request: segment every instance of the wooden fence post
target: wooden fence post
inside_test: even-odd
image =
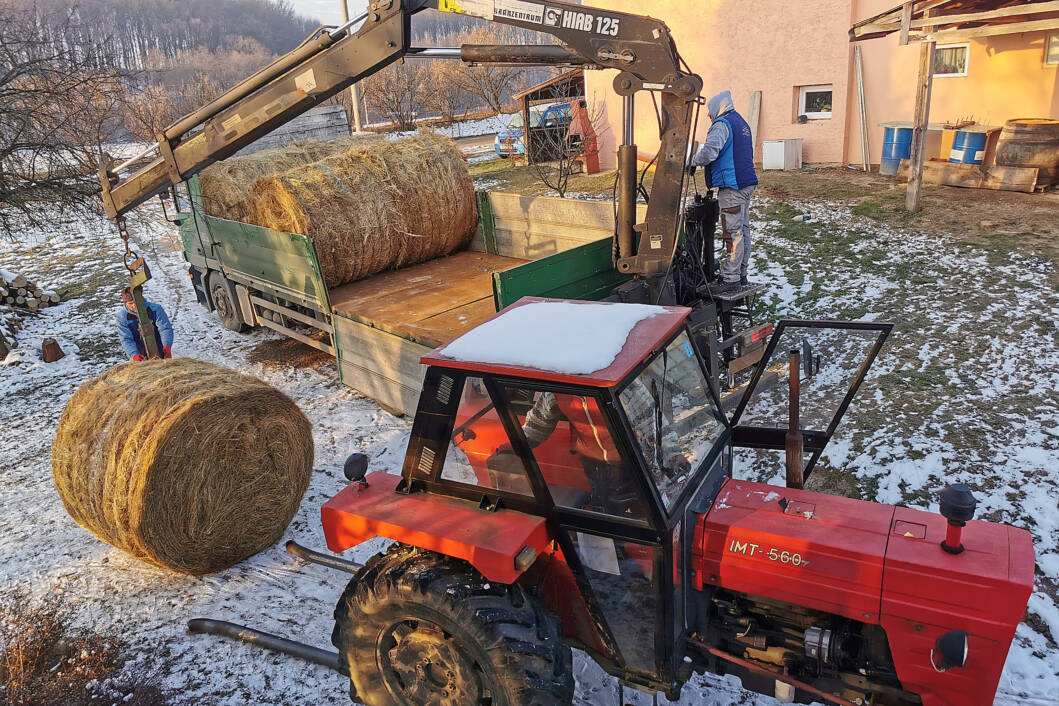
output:
[[[910,160],[909,180],[906,191],[906,210],[914,213],[919,211],[921,204],[921,192],[927,134],[928,130],[934,60],[935,56],[935,43],[930,41],[921,43],[914,123]]]

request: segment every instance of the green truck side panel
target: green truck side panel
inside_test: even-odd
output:
[[[612,265],[612,239],[606,238],[549,256],[506,271],[493,274],[494,301],[498,311],[526,296],[588,300],[599,300],[609,295],[613,288],[630,280],[631,276],[618,273]]]
[[[479,217],[478,228],[480,234],[485,245],[486,252],[490,254],[497,254],[497,248],[495,236],[495,224],[492,205],[489,196],[489,192],[476,192]]]
[[[330,309],[327,289],[311,239],[303,235],[281,232],[254,225],[206,215],[201,206],[201,193],[197,176],[187,182],[193,206],[193,217],[185,220],[181,227],[181,233],[188,259],[194,263],[204,257],[211,266],[219,265],[224,272],[239,275],[266,285],[278,285],[300,294],[318,306],[321,311],[329,313]]]

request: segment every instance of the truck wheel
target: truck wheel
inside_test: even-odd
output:
[[[216,313],[226,328],[233,331],[240,332],[246,331],[247,327],[243,321],[239,311],[234,287],[221,272],[213,271],[208,274],[208,282],[210,294]]]
[[[370,706],[428,704],[442,706],[467,706],[474,704],[497,706],[554,706],[572,703],[573,688],[571,648],[563,642],[558,620],[546,612],[540,600],[520,586],[489,582],[466,562],[395,543],[386,554],[373,556],[351,581],[337,604],[332,638],[350,672],[352,697]]]

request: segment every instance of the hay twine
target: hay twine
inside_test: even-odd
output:
[[[281,231],[311,236],[325,281],[331,288],[383,271],[428,261],[466,248],[474,234],[478,218],[473,182],[461,153],[452,141],[427,130],[398,141],[347,138],[326,143],[304,143],[281,150],[270,150],[221,164],[253,159],[253,164],[228,166],[224,182],[202,179],[204,200],[213,204],[213,214]]]
[[[70,399],[62,415],[52,451],[53,476],[59,495],[73,520],[103,540],[140,559],[181,573],[200,575],[220,571],[276,543],[290,523],[310,482],[314,452],[310,422],[290,398],[259,380],[222,367],[188,358],[122,364],[85,383]]]

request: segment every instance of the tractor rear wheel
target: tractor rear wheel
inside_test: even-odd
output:
[[[556,706],[572,703],[573,687],[571,648],[562,641],[559,621],[545,611],[542,602],[521,586],[491,583],[466,562],[395,543],[386,554],[373,556],[351,581],[337,604],[332,639],[350,672],[352,697],[370,706],[397,704],[404,706],[436,705],[441,706]]]

